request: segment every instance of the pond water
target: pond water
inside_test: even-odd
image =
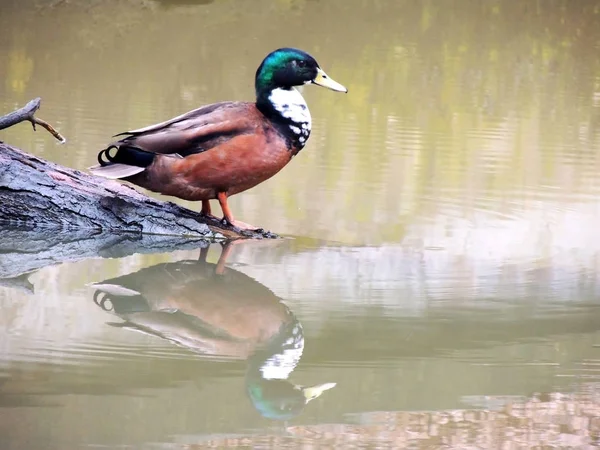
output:
[[[0,13],[0,113],[10,112],[38,95],[43,98],[39,116],[59,129],[69,141],[61,146],[48,134],[22,124],[0,132],[1,140],[39,156],[82,170],[95,163],[96,154],[116,133],[158,122],[212,101],[253,99],[254,71],[266,53],[280,46],[295,46],[310,52],[330,76],[349,88],[348,96],[310,86],[302,90],[313,115],[313,131],[307,147],[279,175],[230,201],[238,218],[282,234],[286,239],[242,242],[227,246],[203,243],[124,250],[119,236],[98,237],[98,257],[88,258],[76,251],[85,238],[70,234],[46,237],[4,229],[0,240],[0,440],[2,449],[281,447],[466,448],[593,447],[600,444],[600,153],[600,1],[479,1],[267,0],[243,1],[67,0],[7,0]]]

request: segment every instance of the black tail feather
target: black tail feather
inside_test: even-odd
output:
[[[114,145],[114,144],[99,152],[98,157],[98,161],[101,166],[105,166],[117,163],[139,167],[147,167],[151,165],[156,155],[154,153],[129,145]],[[117,149],[116,153],[113,155],[110,153],[112,149]]]
[[[97,158],[98,162],[101,166],[105,166],[110,164],[114,162],[114,158],[110,155],[110,151],[114,148],[116,148],[118,153],[118,147],[114,145],[112,145],[107,148],[99,152]]]
[[[146,299],[142,295],[130,296],[123,296],[113,295],[100,291],[95,291],[93,298],[93,302],[105,311],[113,311],[117,314],[130,314],[142,312],[149,312],[151,309]]]

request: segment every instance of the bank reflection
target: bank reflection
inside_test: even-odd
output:
[[[157,264],[139,271],[93,284],[93,302],[105,311],[115,314],[121,321],[108,323],[112,326],[140,332],[166,340],[190,350],[201,358],[221,360],[245,360],[247,367],[245,379],[246,391],[255,409],[265,418],[287,420],[300,414],[308,402],[318,397],[325,391],[334,387],[336,383],[326,383],[310,386],[303,386],[292,383],[288,379],[299,363],[304,349],[304,335],[302,326],[291,310],[267,287],[241,272],[225,265],[233,244],[229,242],[223,246],[218,262],[214,264],[207,261],[208,248],[201,249],[199,259]]]

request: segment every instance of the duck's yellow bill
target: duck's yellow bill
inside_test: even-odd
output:
[[[318,72],[316,77],[311,82],[320,86],[328,88],[335,91],[347,93],[348,89],[339,83],[330,78],[322,69],[318,68],[317,70]]]
[[[318,397],[325,391],[331,389],[336,386],[336,383],[327,383],[308,387],[302,389],[303,394],[307,402],[314,399]]]

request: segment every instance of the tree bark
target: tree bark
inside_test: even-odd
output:
[[[53,163],[34,156],[0,142],[0,225],[11,226],[25,226],[31,228],[51,230],[90,230],[94,232],[120,232],[199,237],[207,239],[224,238],[272,238],[277,236],[267,231],[243,231],[233,227],[223,225],[220,221],[208,219],[198,213],[169,202],[159,201],[142,194],[129,186],[115,181],[107,180]]]

